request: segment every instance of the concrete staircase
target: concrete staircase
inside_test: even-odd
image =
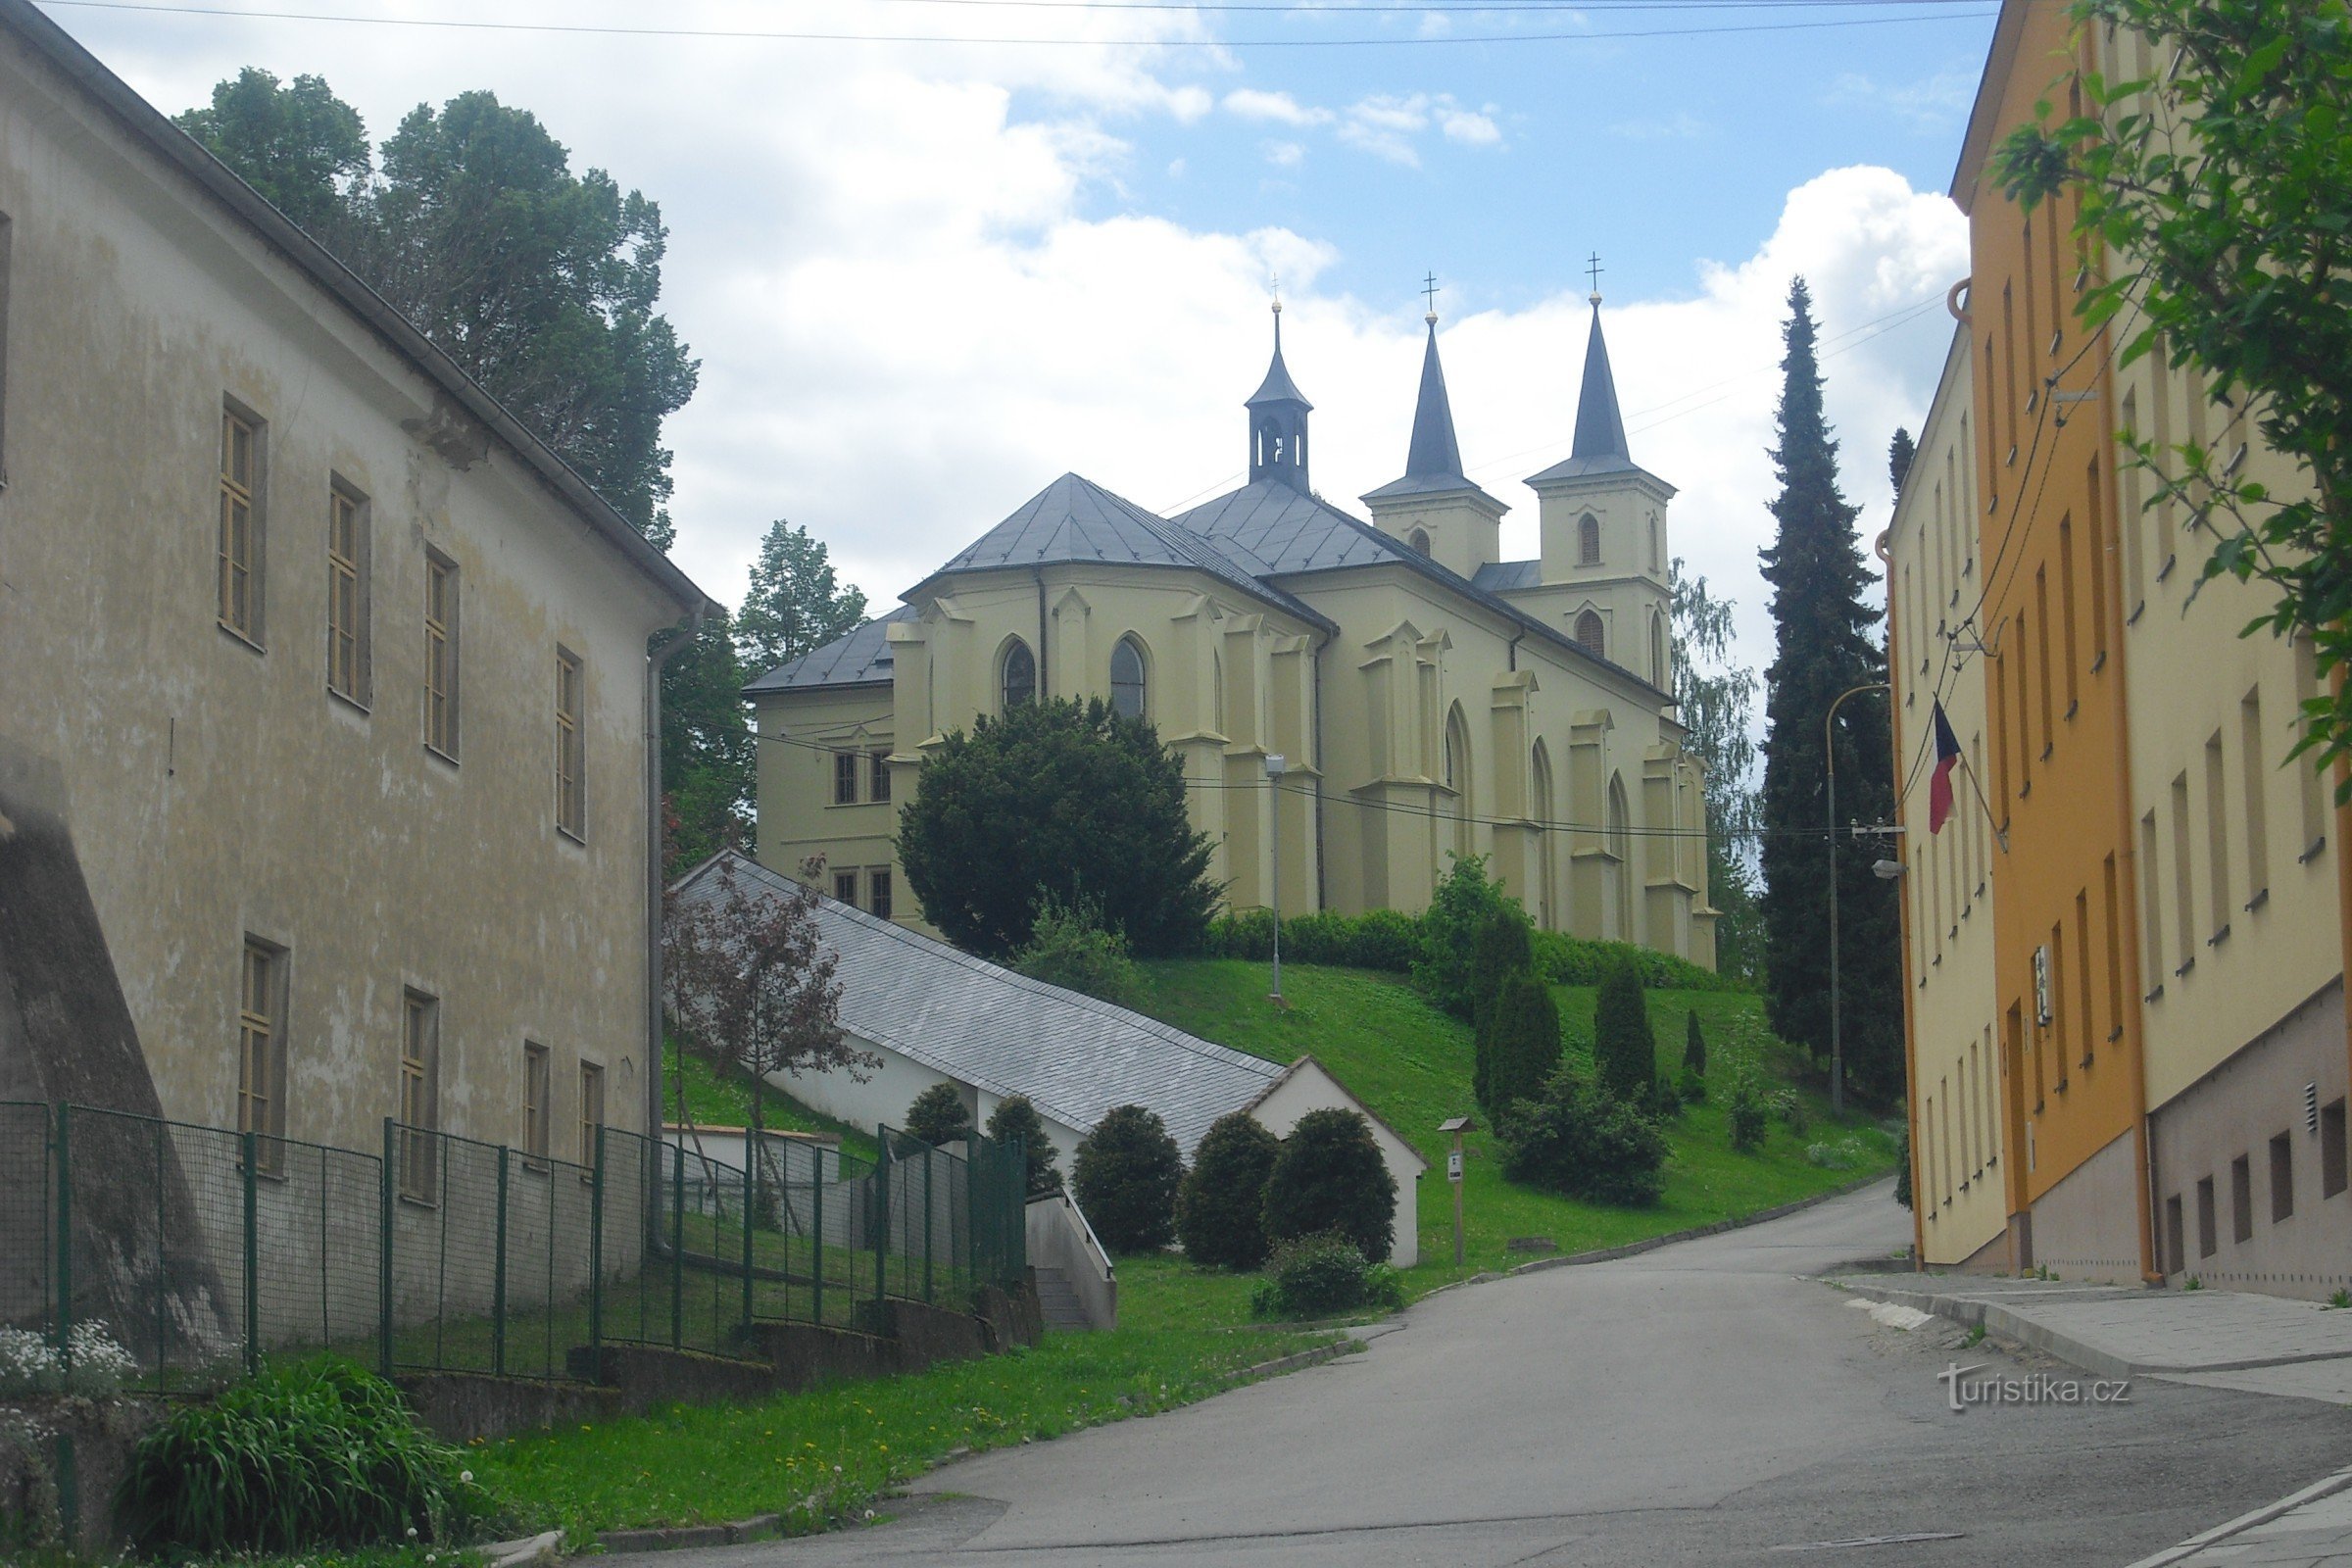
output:
[[[1057,1267],[1036,1266],[1033,1272],[1044,1323],[1049,1330],[1089,1330],[1091,1325],[1078,1297],[1064,1270]]]

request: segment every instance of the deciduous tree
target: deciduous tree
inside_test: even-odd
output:
[[[810,535],[808,529],[779,518],[771,523],[750,571],[749,585],[734,625],[738,655],[747,675],[757,678],[841,637],[865,619],[866,600],[860,588],[841,585],[826,545]]]

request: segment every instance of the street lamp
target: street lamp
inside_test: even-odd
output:
[[[1843,1115],[1843,1075],[1840,998],[1840,948],[1838,922],[1837,839],[1834,724],[1838,709],[1850,697],[1871,691],[1891,692],[1888,682],[1855,685],[1834,700],[1824,719],[1825,760],[1827,771],[1828,842],[1830,880],[1830,997],[1832,1059],[1831,1102],[1834,1117]]]
[[[1271,849],[1271,865],[1272,881],[1270,903],[1273,914],[1272,987],[1270,1001],[1282,1004],[1280,948],[1281,922],[1279,883],[1279,794],[1280,782],[1287,768],[1287,758],[1282,754],[1267,754],[1264,760],[1264,770],[1270,786]]]

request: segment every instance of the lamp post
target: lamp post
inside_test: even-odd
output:
[[[1834,724],[1838,710],[1848,698],[1870,691],[1891,692],[1888,682],[1862,684],[1846,690],[1832,702],[1824,722],[1827,778],[1828,845],[1830,879],[1830,997],[1832,1062],[1831,1102],[1834,1117],[1843,1115],[1843,1071],[1841,1038],[1840,951],[1838,920],[1836,801]]]
[[[1271,905],[1273,915],[1272,984],[1270,1000],[1282,1004],[1280,944],[1281,938],[1281,920],[1279,879],[1279,845],[1280,841],[1279,793],[1281,780],[1287,769],[1287,758],[1282,754],[1267,754],[1264,760],[1264,766],[1270,789]]]

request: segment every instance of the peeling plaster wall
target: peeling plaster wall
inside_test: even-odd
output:
[[[608,1120],[642,1126],[646,845],[641,703],[646,639],[679,611],[505,450],[466,428],[426,379],[236,220],[12,41],[0,42],[0,210],[11,220],[0,591],[0,736],[63,769],[68,820],[167,1116],[235,1125],[240,956],[248,933],[287,950],[287,1136],[365,1150],[381,1148],[381,1119],[396,1108],[403,987],[440,998],[440,1123],[475,1139],[521,1142],[523,1041],[550,1046],[558,1147],[573,1143],[581,1058],[603,1064]],[[218,443],[224,397],[266,421],[260,647],[217,624]],[[324,688],[328,486],[338,479],[369,498],[373,693],[365,710]],[[422,746],[424,561],[429,546],[462,569],[460,760],[453,765]],[[586,665],[586,844],[554,826],[554,666],[559,642]]]

